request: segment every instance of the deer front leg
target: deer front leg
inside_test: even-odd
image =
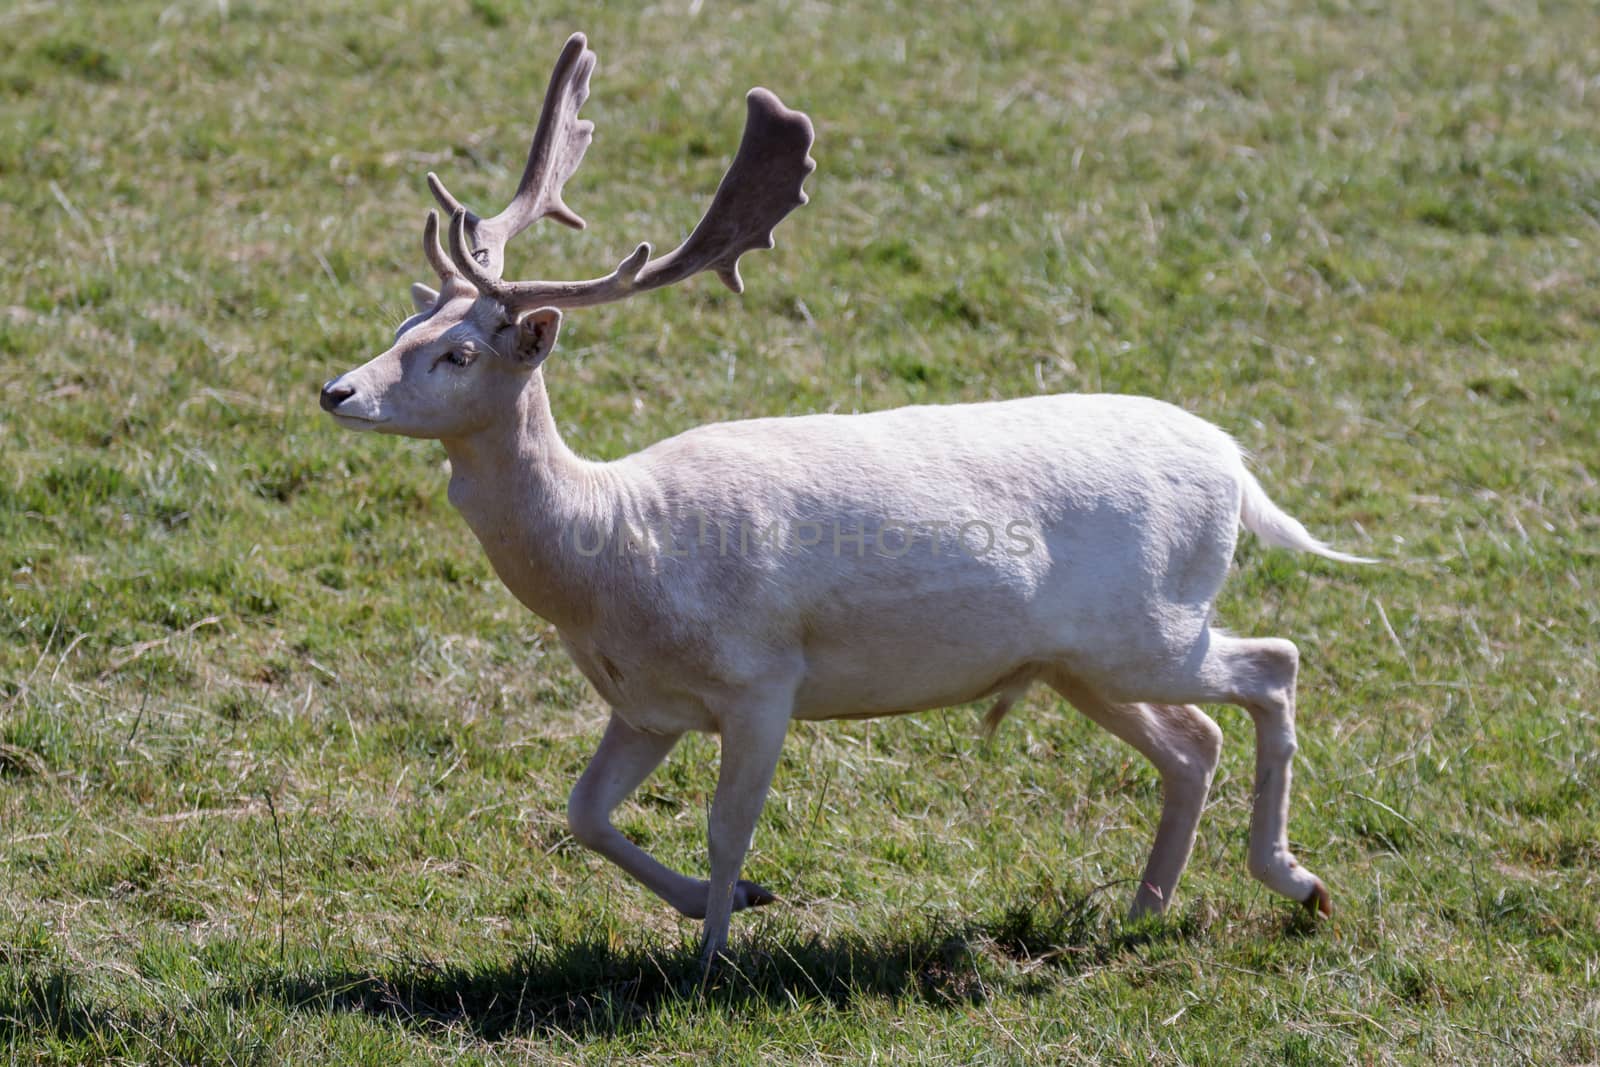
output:
[[[747,901],[745,887],[752,885],[738,878],[775,770],[789,722],[790,707],[756,703],[723,717],[720,727],[721,753],[718,782],[708,822],[708,844],[710,864],[710,889],[703,931],[702,958],[708,966],[726,948],[731,912],[750,903],[767,903],[773,896],[756,887],[766,899]]]
[[[570,831],[576,840],[610,860],[658,896],[683,913],[698,900],[700,910],[704,908],[704,891],[696,892],[697,882],[664,866],[624,836],[609,821],[613,810],[637,789],[677,743],[682,734],[653,734],[635,730],[613,713],[599,747],[569,796],[567,814]]]
[[[569,796],[567,814],[570,831],[576,840],[610,860],[684,916],[699,920],[707,914],[708,882],[688,877],[661,864],[617,830],[610,821],[611,813],[653,772],[679,740],[682,734],[656,734],[635,730],[614,713],[598,749]],[[771,893],[752,883],[742,882],[737,886],[735,908],[765,904],[774,899]]]

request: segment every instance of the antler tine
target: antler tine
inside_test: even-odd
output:
[[[584,229],[587,223],[562,201],[562,188],[579,166],[593,135],[593,122],[577,119],[577,113],[589,95],[589,82],[598,58],[588,49],[585,35],[576,32],[569,38],[553,70],[542,107],[540,121],[530,145],[526,166],[514,197],[504,210],[490,218],[481,218],[463,206],[433,173],[428,173],[428,183],[435,198],[449,217],[463,211],[476,256],[497,280],[503,272],[505,247],[510,239],[546,215],[574,229]]]
[[[463,206],[448,190],[434,172],[430,171],[425,175],[430,191],[447,215],[453,215],[458,209],[467,213],[469,223],[474,227],[481,221],[479,216]]]
[[[425,220],[423,236],[423,249],[426,258],[439,277],[441,282],[447,284],[453,279],[458,279],[462,276],[440,243],[439,220],[436,211],[430,210]],[[457,208],[464,215],[468,214],[464,208]]]
[[[529,281],[506,283],[467,253],[466,212],[458,211],[451,220],[450,251],[455,263],[479,291],[496,299],[513,312],[543,306],[574,308],[610,302],[681,281],[701,271],[712,270],[735,293],[744,291],[737,263],[744,252],[773,247],[772,229],[791,211],[808,201],[802,183],[816,166],[809,154],[815,134],[806,114],[787,108],[771,91],[755,87],[747,96],[748,115],[741,145],[704,216],[686,240],[673,251],[648,262],[649,245],[642,245],[609,276],[580,282]]]

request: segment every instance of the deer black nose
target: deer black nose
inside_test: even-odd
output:
[[[320,404],[325,411],[332,412],[341,404],[355,394],[356,390],[351,386],[337,384],[339,379],[333,379],[323,385],[320,396]]]

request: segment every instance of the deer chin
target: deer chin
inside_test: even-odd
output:
[[[359,432],[366,432],[371,431],[382,432],[383,428],[389,419],[382,417],[368,417],[340,412],[329,413],[334,421],[342,427]]]

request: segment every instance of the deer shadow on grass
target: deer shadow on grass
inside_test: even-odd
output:
[[[0,984],[0,1049],[27,1038],[47,1034],[66,1042],[97,1040],[130,1027],[139,1028],[142,1022],[138,1017],[114,1010],[97,1002],[83,991],[81,979],[62,964],[36,969],[21,968]],[[0,951],[0,963],[11,962]]]
[[[1015,906],[993,921],[961,925],[926,918],[886,938],[852,934],[829,938],[758,934],[703,983],[700,962],[692,946],[615,948],[598,939],[531,949],[507,960],[457,965],[409,961],[389,962],[372,970],[273,976],[238,992],[242,998],[274,1000],[290,1011],[360,1013],[419,1028],[464,1029],[487,1041],[522,1035],[613,1036],[647,1026],[674,1005],[733,1011],[760,1006],[793,1009],[818,1002],[841,1007],[868,997],[896,1000],[915,998],[942,1007],[983,1002],[1000,984],[1008,994],[1030,995],[1048,988],[1060,975],[1098,966],[1150,939],[1184,936],[1183,923],[1166,923],[1126,932],[1107,921],[1089,895],[1065,904]]]

